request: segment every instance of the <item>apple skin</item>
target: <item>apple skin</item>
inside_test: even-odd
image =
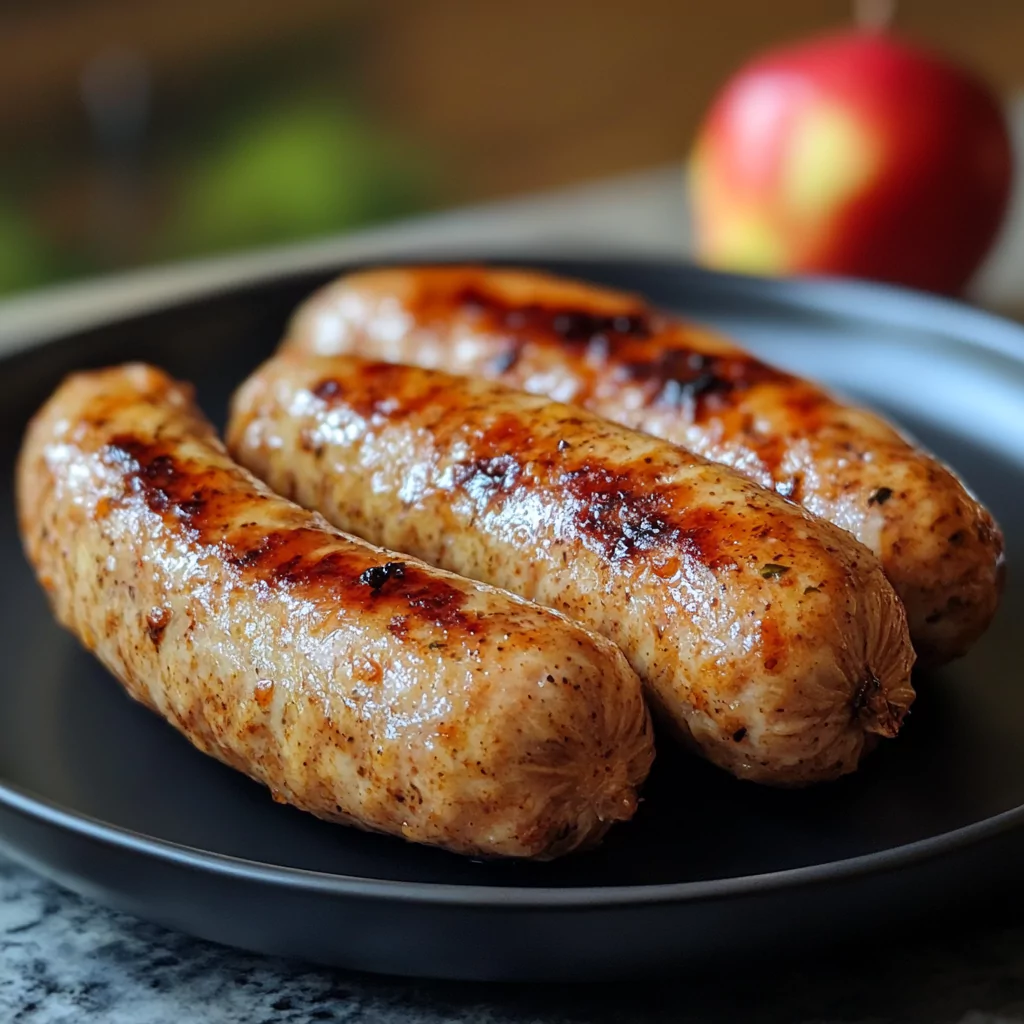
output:
[[[959,292],[979,265],[995,237],[1007,207],[1013,176],[1013,157],[1002,108],[984,83],[945,59],[881,33],[860,31],[820,39],[769,53],[742,69],[723,89],[699,130],[688,177],[698,259],[714,267],[758,273],[827,273],[869,278],[945,293]]]

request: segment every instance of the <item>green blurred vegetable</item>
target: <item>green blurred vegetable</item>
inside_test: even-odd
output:
[[[351,112],[318,104],[269,111],[236,127],[218,148],[184,172],[171,222],[158,245],[157,256],[174,256],[274,243],[340,230],[413,212],[427,206],[432,191],[429,171],[424,160],[410,148],[387,138]]]
[[[53,257],[46,242],[35,229],[29,219],[21,214],[11,204],[2,204],[0,208],[0,293],[7,293],[39,286],[53,278],[55,270]]]

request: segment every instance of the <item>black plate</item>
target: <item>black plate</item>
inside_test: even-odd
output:
[[[857,776],[807,792],[775,792],[736,782],[702,763],[662,750],[639,815],[595,852],[547,865],[481,863],[324,823],[272,802],[262,788],[198,753],[167,725],[128,699],[106,673],[54,624],[17,545],[10,492],[0,499],[0,636],[6,658],[0,689],[0,836],[8,852],[73,888],[143,916],[226,943],[372,970],[452,977],[515,978],[604,976],[793,949],[882,930],[976,904],[1009,882],[1024,850],[1024,702],[1019,622],[1024,614],[1024,330],[955,304],[886,288],[831,282],[774,283],[714,275],[666,262],[538,260],[536,266],[629,288],[727,330],[769,358],[841,388],[892,415],[961,471],[1002,522],[1009,541],[1008,587],[998,621],[967,659],[917,682],[921,696],[902,737],[873,756]],[[196,381],[204,408],[220,421],[231,388],[276,345],[287,314],[338,267],[318,273],[273,278],[86,332],[10,358],[0,365],[0,480],[6,489],[24,422],[66,371],[140,358]]]

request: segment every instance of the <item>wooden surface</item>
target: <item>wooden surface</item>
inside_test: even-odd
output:
[[[336,0],[91,0],[76,2],[53,0],[0,3],[0,132],[11,138],[41,130],[41,122],[64,124],[81,112],[80,91],[83,70],[96,58],[112,51],[131,51],[142,56],[159,89],[202,88],[204,78],[215,83],[224,64],[247,54],[286,44],[292,39],[316,32],[342,33],[351,27],[351,14],[359,5]]]
[[[322,91],[352,94],[378,116],[438,153],[455,199],[465,200],[552,186],[676,159],[684,153],[702,112],[725,76],[763,47],[850,24],[851,0],[628,0],[286,0],[23,0],[0,5],[0,144],[7,147],[8,171],[16,161],[18,140],[43,137],[58,142],[84,129],[80,79],[89,62],[110,49],[137,52],[148,68],[158,136],[169,109],[194,110],[199,119],[221,100],[224,78],[253,69],[269,78],[268,92],[286,92],[296,76],[315,79]],[[901,0],[896,27],[974,64],[1004,91],[1024,83],[1024,1],[1016,0]],[[303,47],[311,48],[309,62],[295,62]]]
[[[406,8],[402,17],[394,17],[391,4],[377,12],[379,30],[367,34],[376,51],[367,62],[369,94],[387,115],[434,142],[455,163],[466,196],[486,196],[565,183],[678,158],[687,150],[701,115],[727,75],[764,47],[851,24],[849,0],[718,0],[709,4],[690,0],[488,0],[433,0]],[[902,0],[896,26],[913,37],[944,49],[982,70],[1004,92],[1024,83],[1024,1],[1010,0]]]

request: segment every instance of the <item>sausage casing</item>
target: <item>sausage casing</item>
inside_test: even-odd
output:
[[[847,530],[875,552],[906,607],[913,642],[922,663],[940,663],[964,653],[990,623],[1001,593],[1004,541],[991,516],[947,467],[913,445],[879,415],[841,402],[816,385],[774,368],[707,331],[652,309],[636,296],[527,271],[429,267],[373,271],[344,277],[308,300],[294,318],[286,346],[326,355],[346,353],[488,377],[528,391],[585,406],[603,416],[666,439],[734,468]]]
[[[227,437],[234,457],[276,489],[352,532],[557,608],[615,641],[648,686],[649,697],[668,719],[711,760],[742,777],[768,783],[797,784],[830,778],[855,768],[872,735],[893,736],[913,695],[908,677],[913,659],[903,609],[874,556],[850,535],[722,466],[579,409],[479,379],[347,357],[279,356],[263,366],[236,394]]]
[[[158,712],[203,750],[270,787],[275,797],[319,816],[470,854],[549,857],[595,842],[615,820],[629,818],[653,756],[652,736],[639,682],[613,645],[546,609],[341,534],[322,519],[273,494],[233,461],[192,403],[190,390],[149,367],[134,365],[70,377],[31,422],[17,472],[19,518],[26,550],[61,623],[76,634],[139,700]]]

